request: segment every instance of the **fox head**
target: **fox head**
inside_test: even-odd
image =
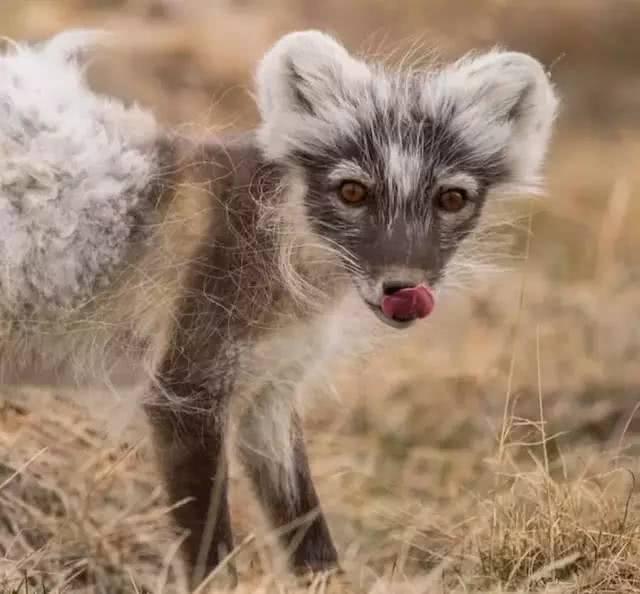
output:
[[[555,92],[541,63],[524,53],[494,50],[427,71],[395,71],[354,57],[331,36],[315,31],[288,33],[264,56],[257,73],[258,103],[262,119],[257,138],[266,158],[288,171],[304,188],[299,197],[309,231],[338,251],[364,302],[387,323],[401,328],[428,313],[433,305],[433,290],[455,266],[455,254],[482,220],[484,206],[494,191],[505,188],[528,189],[536,184],[548,145],[557,108]]]

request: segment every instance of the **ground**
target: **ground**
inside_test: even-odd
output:
[[[272,559],[265,530],[241,475],[233,468],[233,514],[238,536],[239,592],[497,593],[502,592],[619,593],[640,591],[640,501],[638,497],[640,381],[636,362],[640,353],[640,327],[636,322],[640,300],[638,215],[640,127],[640,43],[634,29],[640,14],[638,3],[606,0],[434,2],[367,0],[311,2],[301,0],[249,1],[4,0],[0,5],[0,35],[34,40],[71,25],[110,26],[128,32],[124,57],[98,66],[97,84],[151,106],[167,124],[212,131],[252,125],[256,116],[248,90],[254,61],[281,32],[300,27],[329,28],[353,48],[393,59],[450,56],[496,43],[534,53],[548,65],[564,101],[550,160],[547,198],[522,205],[512,266],[497,276],[483,277],[439,305],[433,318],[362,365],[344,364],[330,379],[336,396],[311,405],[307,417],[309,449],[316,482],[343,560],[344,575],[306,585],[292,583]],[[55,392],[28,390],[3,394],[0,400],[0,592],[184,592],[175,552],[177,545],[142,421],[136,418],[116,438],[105,429],[105,420]],[[227,576],[222,572],[200,591],[224,591]]]

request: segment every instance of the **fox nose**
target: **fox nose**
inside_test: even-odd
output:
[[[407,289],[414,288],[416,284],[407,282],[394,280],[392,281],[387,281],[383,282],[382,288],[384,296],[390,296],[402,290]]]

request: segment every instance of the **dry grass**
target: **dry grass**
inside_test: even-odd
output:
[[[233,473],[233,513],[241,545],[236,553],[241,579],[237,592],[497,593],[502,592],[619,593],[640,591],[639,422],[634,418],[639,398],[640,329],[635,322],[640,303],[638,221],[640,136],[637,98],[640,91],[636,2],[595,0],[541,1],[417,2],[345,1],[210,2],[7,0],[0,2],[1,33],[16,37],[39,37],[73,24],[106,25],[128,30],[131,43],[114,61],[97,65],[99,85],[152,105],[167,122],[209,129],[249,125],[256,119],[245,87],[254,61],[279,33],[295,26],[331,27],[352,45],[385,54],[391,46],[412,47],[417,60],[430,45],[446,56],[497,41],[536,53],[551,66],[566,103],[551,161],[549,197],[536,207],[531,234],[520,233],[520,252],[529,254],[512,272],[455,298],[400,347],[393,345],[359,375],[348,365],[335,378],[337,400],[315,406],[307,424],[315,478],[344,561],[345,576],[307,586],[293,586],[272,561],[267,540],[241,477]],[[177,540],[168,523],[166,504],[151,459],[143,424],[137,418],[117,441],[105,435],[104,422],[55,394],[28,391],[0,401],[0,592],[184,592],[175,552]],[[223,578],[211,586],[224,589]]]

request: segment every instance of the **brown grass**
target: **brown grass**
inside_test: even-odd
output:
[[[353,47],[386,55],[394,47],[399,57],[410,47],[416,59],[435,47],[444,57],[497,42],[533,52],[550,65],[565,102],[557,141],[551,156],[549,197],[535,206],[530,233],[519,233],[519,253],[528,255],[514,270],[453,299],[407,341],[380,354],[361,375],[349,365],[335,374],[337,401],[314,406],[308,429],[313,471],[345,564],[346,576],[297,587],[276,569],[263,528],[242,478],[233,470],[233,511],[240,547],[235,553],[241,576],[238,592],[498,593],[502,592],[619,593],[640,591],[640,501],[637,494],[640,424],[635,418],[639,395],[640,331],[635,319],[640,303],[638,221],[640,122],[640,42],[635,32],[640,10],[635,2],[595,0],[383,2],[379,0],[236,2],[124,0],[6,0],[0,3],[1,34],[36,39],[70,25],[107,25],[127,31],[131,44],[112,60],[97,64],[97,85],[152,106],[168,123],[214,130],[251,125],[256,116],[246,89],[254,61],[280,33],[294,27],[329,27]],[[151,458],[143,424],[137,418],[118,440],[106,437],[103,421],[53,393],[7,393],[0,410],[0,592],[184,592],[175,550],[178,542],[167,521],[167,507]],[[225,589],[221,576],[210,587]]]

